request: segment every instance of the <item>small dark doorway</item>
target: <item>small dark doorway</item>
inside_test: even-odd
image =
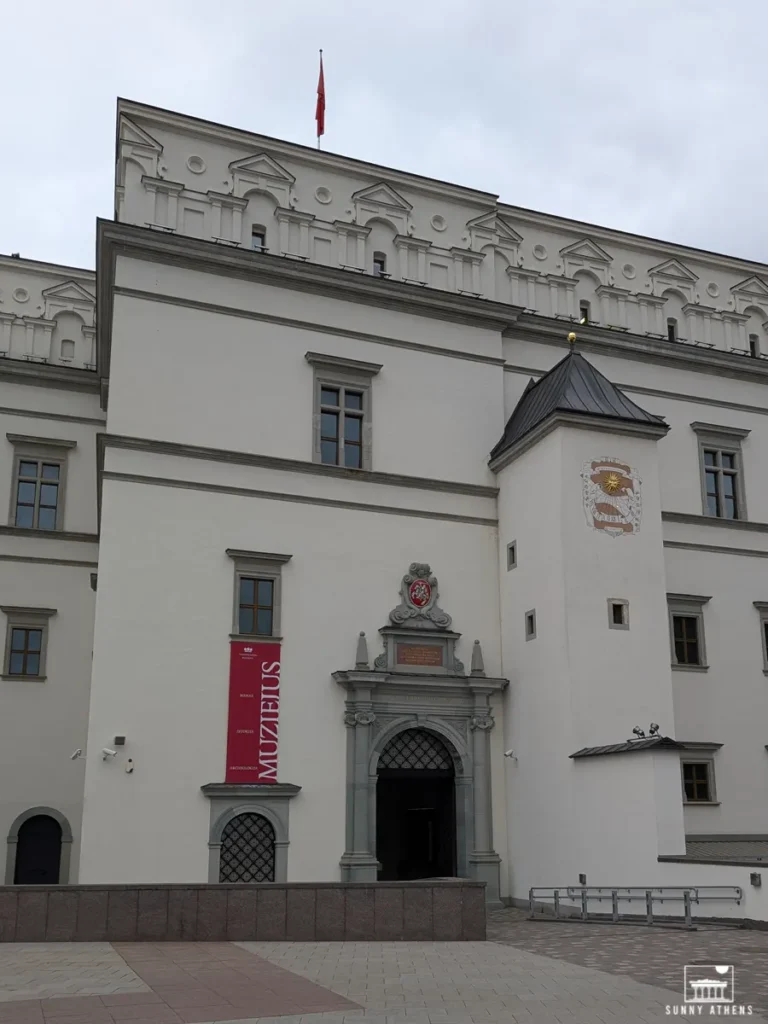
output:
[[[456,870],[455,776],[452,756],[441,739],[425,730],[414,729],[401,732],[391,740],[379,758],[377,790],[377,857],[381,865],[379,880],[412,880],[422,878],[455,876]]]
[[[35,815],[24,822],[19,829],[15,863],[14,884],[58,884],[60,875],[62,832],[61,826],[55,819],[47,815]]]

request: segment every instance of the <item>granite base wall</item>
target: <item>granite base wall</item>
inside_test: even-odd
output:
[[[219,885],[145,885],[0,886],[0,942],[109,941],[462,941],[486,939],[485,884],[457,880],[422,883],[365,883]]]

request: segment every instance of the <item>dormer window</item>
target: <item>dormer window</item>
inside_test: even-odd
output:
[[[253,251],[266,252],[266,230],[264,226],[258,225],[253,225],[251,235],[252,247]]]
[[[750,356],[754,358],[758,358],[760,354],[759,336],[756,334],[749,334],[749,346]]]
[[[373,276],[386,277],[388,276],[386,269],[386,255],[380,252],[374,252],[373,257]]]
[[[677,342],[678,338],[677,329],[677,320],[674,318],[668,318],[667,323],[667,337],[670,342]]]
[[[579,303],[579,316],[580,322],[586,324],[590,323],[591,318],[590,315],[590,303],[586,300],[581,300]]]

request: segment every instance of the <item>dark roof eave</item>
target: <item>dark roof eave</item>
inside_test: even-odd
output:
[[[590,757],[603,756],[627,753],[637,753],[646,751],[667,750],[680,751],[686,749],[685,745],[669,737],[647,737],[642,739],[626,741],[622,743],[582,748],[568,756],[572,759],[578,759]]]
[[[663,421],[642,423],[633,420],[573,411],[555,411],[526,433],[505,447],[496,446],[490,454],[488,466],[495,473],[523,453],[558,426],[571,426],[578,429],[594,429],[657,440],[665,436],[671,427]]]

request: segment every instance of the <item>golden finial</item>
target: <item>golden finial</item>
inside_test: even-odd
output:
[[[567,336],[568,343],[572,346],[574,346],[577,339],[576,332],[570,332]]]

